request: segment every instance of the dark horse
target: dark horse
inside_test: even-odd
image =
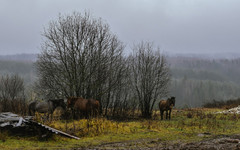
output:
[[[163,114],[165,110],[166,112],[166,119],[169,119],[170,121],[171,117],[171,111],[173,107],[174,105],[175,107],[175,97],[170,97],[172,98],[168,98],[167,100],[162,100],[159,102],[159,106],[161,118],[162,121],[163,119]]]
[[[90,117],[91,116],[97,116],[99,111],[100,104],[98,100],[92,99],[85,99],[81,97],[70,97],[69,99],[68,97],[67,103],[67,107],[72,109],[73,116],[74,118],[76,117],[75,114],[77,112],[79,112],[81,116],[85,117],[86,118]]]
[[[66,108],[66,104],[65,104],[63,99],[50,99],[52,100],[42,101],[44,102],[36,101],[37,100],[30,102],[32,103],[29,103],[28,107],[29,111],[29,115],[35,115],[35,112],[44,113],[53,114],[53,113],[55,109],[56,108],[60,106],[61,107],[64,109]]]

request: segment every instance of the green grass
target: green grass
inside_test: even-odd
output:
[[[102,118],[88,120],[84,119],[76,121],[54,121],[48,124],[50,126],[80,137],[80,140],[74,140],[58,136],[54,136],[47,141],[39,141],[37,137],[27,137],[29,138],[7,136],[6,133],[0,133],[0,149],[18,149],[16,148],[25,149],[66,149],[77,148],[92,147],[106,143],[117,142],[126,142],[144,139],[159,142],[189,142],[198,141],[207,138],[209,138],[220,135],[228,135],[240,133],[240,123],[238,115],[230,114],[227,115],[212,113],[220,110],[218,109],[189,109],[187,110],[182,110],[173,112],[171,121],[165,120],[161,121],[158,115],[154,115],[153,119],[141,119],[130,121],[123,121],[119,122]],[[198,136],[199,133],[208,133],[208,136]],[[154,143],[146,143],[150,146],[154,145]]]

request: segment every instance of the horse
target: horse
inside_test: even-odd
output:
[[[172,98],[168,98],[167,100],[162,100],[159,102],[159,106],[161,118],[162,121],[163,119],[163,114],[165,110],[166,112],[166,119],[169,119],[170,121],[171,117],[171,111],[173,107],[174,105],[175,107],[175,97],[170,97]]]
[[[66,115],[66,110],[60,106],[56,107],[52,115],[54,120],[57,120],[66,119],[67,115],[66,117],[67,113]]]
[[[40,103],[36,100],[32,101],[28,104],[28,112],[30,116],[34,116],[36,111],[36,107],[37,103]]]
[[[53,113],[56,108],[60,106],[61,107],[65,110],[66,108],[66,106],[63,99],[49,99],[51,100],[43,101],[44,102],[36,101],[37,100],[30,102],[32,103],[29,103],[28,107],[29,111],[29,115],[33,116],[34,114],[35,116],[35,112],[42,113],[48,113],[48,116]]]
[[[99,112],[100,106],[100,102],[98,100],[92,99],[88,99],[87,108],[89,108],[89,110],[91,110],[90,114],[94,116],[97,116]]]
[[[75,111],[80,112],[80,115],[86,118],[88,118],[90,116],[96,116],[98,113],[100,104],[98,100],[92,99],[85,99],[81,97],[70,97],[69,99],[68,97],[67,103],[67,107],[72,109],[72,113],[74,118],[75,118]]]

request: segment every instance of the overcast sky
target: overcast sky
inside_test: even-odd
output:
[[[0,0],[0,55],[23,53],[39,53],[42,39],[41,34],[43,27],[47,27],[50,20],[56,20],[59,13],[64,14],[70,14],[74,11],[81,12],[88,11],[96,18],[101,17],[104,21],[110,25],[112,32],[118,35],[119,39],[123,41],[127,46],[143,41],[152,41],[164,51],[171,53],[226,52],[240,52],[240,0]]]

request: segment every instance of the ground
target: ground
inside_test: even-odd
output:
[[[201,108],[197,109],[173,110],[172,120],[160,120],[159,112],[153,115],[153,119],[145,119],[137,118],[125,120],[112,120],[104,118],[100,118],[62,121],[61,120],[53,121],[46,123],[50,126],[82,138],[79,140],[74,140],[54,135],[53,137],[45,140],[39,140],[39,136],[29,137],[22,137],[10,136],[4,132],[0,134],[0,149],[154,149],[152,148],[161,149],[238,149],[240,140],[240,116],[237,114],[232,114],[216,113],[224,110],[219,109],[203,109]]]
[[[239,150],[240,148],[240,135],[234,135],[230,136],[220,136],[198,142],[182,143],[181,141],[165,142],[162,141],[158,139],[154,139],[148,140],[145,139],[141,140],[129,141],[125,142],[107,143],[94,147],[88,148],[91,149],[150,149],[169,150],[187,150],[185,149],[192,150],[198,149],[205,150]]]

